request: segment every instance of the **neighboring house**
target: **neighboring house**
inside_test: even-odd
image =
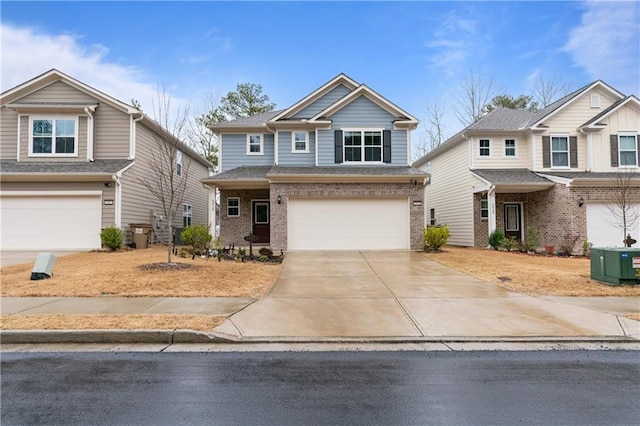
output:
[[[596,246],[622,246],[623,233],[609,208],[617,192],[614,180],[617,175],[640,171],[640,101],[634,96],[626,96],[601,81],[596,81],[568,95],[538,112],[504,109],[495,109],[412,164],[430,172],[430,182],[425,188],[426,199],[425,220],[426,224],[446,224],[452,233],[449,243],[454,245],[487,247],[489,234],[496,228],[520,240],[524,239],[527,226],[534,226],[540,233],[540,245],[553,245],[557,248],[567,242],[579,252],[581,239],[586,238]],[[640,179],[634,179],[630,195],[635,209],[640,206]],[[629,231],[634,238],[640,240],[640,220]]]
[[[289,108],[214,125],[212,129],[219,137],[219,173],[202,181],[220,190],[220,236],[223,244],[247,245],[243,238],[250,234],[257,236],[258,243],[269,245],[274,250],[422,249],[423,189],[427,174],[410,166],[410,132],[418,125],[418,120],[364,85],[340,74]]]
[[[130,242],[129,223],[151,223],[158,234],[166,229],[166,221],[159,202],[139,181],[138,177],[151,176],[149,169],[160,136],[169,136],[158,124],[138,110],[56,70],[51,70],[0,95],[0,190],[1,250],[87,250],[101,248],[100,233],[102,228],[114,225],[123,228]],[[208,163],[191,149],[181,143],[176,168],[176,179],[183,179],[183,170],[189,163],[188,186],[182,211],[178,213],[174,225],[182,227],[190,223],[209,224],[209,191],[199,181],[208,175]]]

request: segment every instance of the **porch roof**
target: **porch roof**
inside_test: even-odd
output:
[[[523,193],[539,191],[552,187],[555,183],[527,169],[475,169],[469,171],[486,183],[486,187],[480,187],[476,188],[475,192],[482,192],[487,191],[493,185],[497,193]]]
[[[7,161],[5,160],[0,162],[0,175],[3,181],[36,181],[45,179],[57,181],[86,180],[111,180],[112,176],[124,170],[133,164],[135,160],[106,160],[63,162],[27,162]]]

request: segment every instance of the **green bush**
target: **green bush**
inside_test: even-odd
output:
[[[207,226],[195,224],[185,228],[180,235],[183,242],[193,248],[193,252],[197,254],[205,254],[212,240],[212,237]]]
[[[584,237],[582,240],[582,255],[585,256],[590,256],[590,251],[593,245],[592,243],[588,241],[587,237]]]
[[[538,248],[539,240],[539,233],[536,227],[529,225],[526,229],[526,238],[523,247],[526,251],[534,251]]]
[[[516,237],[512,236],[505,238],[502,243],[502,247],[508,251],[512,251],[518,249],[520,246],[520,242]]]
[[[439,251],[441,247],[444,247],[451,235],[446,225],[441,225],[437,226],[430,226],[423,229],[424,244],[425,250],[429,249],[433,251]]]
[[[103,229],[100,234],[102,245],[108,248],[112,251],[119,249],[122,245],[124,241],[124,233],[121,229],[114,226],[112,226]]]
[[[502,245],[504,241],[505,237],[504,233],[500,230],[496,229],[489,236],[489,245],[496,250],[498,250]]]

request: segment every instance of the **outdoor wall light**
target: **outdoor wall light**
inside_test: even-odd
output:
[[[580,198],[578,201],[578,207],[582,207],[584,204],[584,199],[585,198],[581,197]]]
[[[277,198],[277,203],[280,204],[282,203],[282,199],[281,195],[278,195]]]

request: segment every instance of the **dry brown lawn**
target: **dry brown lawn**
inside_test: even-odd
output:
[[[484,280],[489,281],[508,289],[532,295],[571,296],[640,296],[640,285],[632,286],[610,286],[590,279],[590,262],[589,258],[575,257],[568,258],[553,256],[529,255],[524,253],[489,250],[485,249],[446,246],[441,253],[423,253],[426,257],[447,266],[457,269]],[[497,277],[509,278],[503,281]]]
[[[147,249],[113,252],[90,252],[58,257],[53,270],[53,275],[50,279],[31,281],[30,277],[33,264],[27,264],[8,266],[0,269],[1,281],[1,295],[18,297],[37,296],[95,297],[247,297],[261,298],[270,290],[280,271],[280,265],[255,262],[225,261],[218,262],[216,258],[205,259],[199,258],[193,259],[174,256],[173,261],[189,265],[189,268],[176,270],[145,270],[139,266],[167,261],[166,247],[155,246]]]
[[[3,315],[0,324],[0,330],[29,330],[36,329],[43,330],[118,329],[130,330],[141,329],[160,329],[164,330],[171,329],[210,330],[223,323],[225,318],[207,315],[183,315],[156,314],[152,315]]]

